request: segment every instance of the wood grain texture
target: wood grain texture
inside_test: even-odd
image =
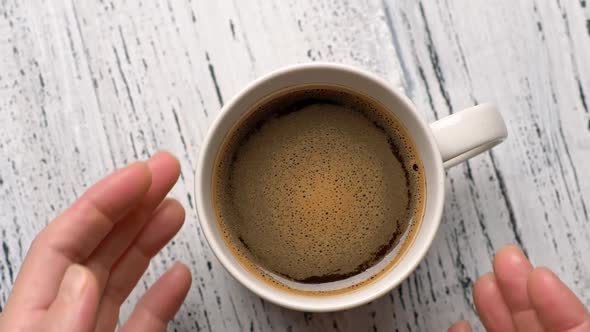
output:
[[[180,157],[183,175],[172,193],[187,207],[187,222],[176,239],[159,254],[121,312],[124,320],[139,295],[175,260],[187,261],[195,277],[190,295],[169,330],[178,331],[440,331],[461,317],[477,322],[470,293],[475,279],[490,269],[492,253],[507,243],[518,243],[535,263],[553,268],[590,307],[590,178],[586,173],[590,166],[590,7],[585,0],[573,1],[422,1],[406,0],[236,1],[174,0],[150,1],[34,1],[0,0],[0,236],[0,306],[4,304],[24,255],[35,234],[88,187],[106,173],[135,159],[145,159],[159,149],[168,149]],[[406,93],[422,112],[425,119],[432,121],[481,101],[495,102],[509,125],[510,139],[494,150],[448,171],[444,220],[434,243],[421,265],[402,286],[370,304],[345,312],[318,314],[294,312],[267,303],[240,286],[217,262],[201,234],[192,200],[194,167],[203,137],[222,105],[250,81],[279,66],[310,61],[331,61],[353,65],[372,71]]]

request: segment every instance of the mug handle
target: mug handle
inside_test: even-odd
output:
[[[443,118],[431,124],[430,127],[437,143],[443,162],[443,166],[447,169],[470,158],[490,149],[504,140],[507,136],[507,129],[504,121],[501,115],[493,104],[487,103],[483,103],[466,109]]]

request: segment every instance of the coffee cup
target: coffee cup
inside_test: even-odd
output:
[[[224,106],[220,114],[211,127],[202,145],[195,175],[195,199],[201,229],[213,252],[230,274],[247,288],[266,300],[291,309],[316,312],[335,311],[351,308],[368,302],[390,291],[408,277],[420,262],[431,245],[441,220],[444,197],[445,170],[493,147],[507,138],[507,130],[501,115],[492,104],[480,104],[452,114],[428,125],[410,100],[374,75],[352,67],[329,63],[311,63],[291,66],[272,72],[253,82]],[[378,105],[402,127],[403,134],[411,141],[410,148],[419,160],[413,165],[420,174],[424,189],[419,192],[419,213],[411,226],[403,231],[410,234],[402,239],[375,264],[369,265],[354,273],[335,280],[314,280],[303,282],[287,278],[268,270],[268,266],[258,266],[258,261],[250,256],[240,254],[233,242],[239,241],[228,236],[222,222],[216,200],[221,182],[215,180],[221,154],[225,153],[223,148],[232,135],[246,125],[245,120],[261,102],[276,99],[286,91],[311,91],[331,90],[348,91],[352,94],[362,96],[372,104]],[[246,251],[253,243],[243,245],[241,251]],[[283,123],[296,120],[284,116]],[[304,111],[312,115],[314,110],[307,107]],[[252,241],[263,238],[254,236]],[[328,106],[315,108],[326,110]],[[267,187],[279,184],[271,182]],[[314,254],[318,251],[309,250]]]

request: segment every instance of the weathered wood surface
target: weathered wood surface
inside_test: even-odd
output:
[[[442,331],[453,321],[464,317],[476,321],[470,290],[476,278],[490,269],[492,253],[506,243],[521,244],[534,262],[551,267],[590,305],[590,110],[590,5],[585,0],[557,1],[419,1],[410,0],[238,1],[174,0],[162,1],[37,1],[1,0],[0,7],[0,227],[2,247],[0,254],[0,304],[4,303],[27,248],[36,233],[89,185],[107,172],[165,147],[180,157],[183,175],[172,193],[188,208],[187,223],[177,237],[156,259],[124,309],[123,318],[129,313],[130,305],[175,259],[187,262],[194,272],[193,289],[169,330],[188,331],[305,331]],[[431,250],[416,272],[398,289],[368,305],[342,313],[308,314],[286,310],[265,302],[241,287],[216,261],[200,232],[193,203],[193,170],[203,136],[222,105],[250,81],[279,66],[309,61],[331,61],[350,64],[373,71],[406,93],[430,121],[481,101],[496,102],[509,125],[510,138],[501,146],[449,171],[444,220]]]

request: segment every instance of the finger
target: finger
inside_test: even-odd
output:
[[[181,228],[185,215],[184,209],[178,201],[171,199],[166,199],[158,208],[132,245],[123,255],[112,270],[103,294],[97,318],[97,331],[114,331],[118,319],[120,306],[129,295],[149,265],[151,258],[165,246]]]
[[[541,322],[547,331],[567,331],[571,332],[578,331],[590,331],[590,314],[573,292],[550,270],[546,268],[536,268],[531,273],[527,285],[531,302],[536,311]]]
[[[118,170],[93,186],[76,202],[39,234],[33,242],[13,288],[12,294],[7,303],[6,310],[46,309],[55,298],[60,282],[67,267],[73,263],[79,263],[87,258],[127,211],[136,205],[146,193],[151,183],[151,177],[150,170],[144,162],[138,162]]]
[[[474,287],[473,293],[475,306],[482,322],[488,332],[514,332],[515,330],[510,312],[502,296],[493,273],[488,273],[477,280]]]
[[[515,328],[519,331],[543,332],[544,330],[529,299],[527,288],[527,282],[530,273],[534,268],[518,247],[514,246],[506,246],[498,252],[494,259],[494,274],[503,298],[511,313]]]
[[[146,162],[152,174],[152,184],[142,200],[136,208],[125,216],[102,242],[86,262],[86,264],[96,275],[102,290],[105,285],[111,268],[139,233],[156,208],[171,189],[178,178],[180,171],[180,166],[178,160],[168,152],[159,152]]]
[[[71,265],[67,270],[61,283],[56,299],[50,306],[42,322],[45,331],[66,332],[90,332],[94,330],[95,316],[99,301],[99,293],[97,281],[88,269],[80,265]]]
[[[462,320],[455,323],[450,327],[449,326],[448,332],[472,332],[471,326],[470,326],[469,322],[465,321],[466,320]]]
[[[135,332],[139,331],[152,332],[164,332],[168,323],[174,316],[180,307],[189,290],[191,282],[191,276],[190,272],[186,266],[177,262],[173,267],[164,274],[147,292],[141,299],[136,306],[129,319],[122,327],[121,332]]]

